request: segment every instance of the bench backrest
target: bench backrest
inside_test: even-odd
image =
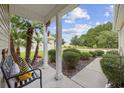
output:
[[[10,77],[10,72],[13,65],[13,59],[11,55],[10,55],[8,56],[7,56],[5,60],[3,62],[1,66],[1,71],[2,69],[3,74],[5,77],[6,78]]]

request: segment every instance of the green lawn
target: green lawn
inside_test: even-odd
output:
[[[25,56],[25,52],[21,52],[21,56],[24,60]],[[31,52],[30,59],[31,57],[31,61],[32,60],[34,56],[34,52]],[[43,58],[43,52],[41,51],[40,50],[38,54]]]

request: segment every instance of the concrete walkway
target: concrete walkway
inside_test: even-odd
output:
[[[78,83],[87,88],[104,88],[106,83],[107,83],[107,80],[105,76],[102,71],[100,64],[100,59],[102,58],[97,58],[82,70],[70,79],[72,79],[72,80]]]

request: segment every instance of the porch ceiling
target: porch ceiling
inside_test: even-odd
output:
[[[31,19],[32,20],[36,20],[41,21],[46,23],[48,21],[54,16],[58,13],[64,14],[64,13],[68,12],[78,6],[77,4],[11,4],[9,10],[10,8],[10,14],[14,14],[20,16]]]
[[[115,9],[114,13],[115,11],[114,16],[114,25],[113,26],[114,30],[119,31],[121,30],[124,24],[124,5],[122,4],[117,4],[119,5],[115,5]]]

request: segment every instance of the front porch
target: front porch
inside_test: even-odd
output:
[[[59,80],[56,80],[55,77],[56,72],[55,69],[51,68],[53,67],[48,66],[47,69],[42,69],[42,67],[38,67],[42,70],[42,76],[43,74],[42,80],[43,84],[43,88],[94,88],[92,87],[97,88],[104,88],[106,83],[107,83],[107,80],[105,76],[102,71],[100,64],[100,59],[102,58],[96,58],[95,60],[88,65],[78,73],[74,76],[71,78],[66,77],[68,76],[63,75],[63,79]],[[39,80],[37,80],[32,83],[24,87],[25,88],[40,88]],[[2,76],[1,78],[0,76],[1,81],[0,83],[0,87],[5,88],[9,87],[7,86],[5,81],[3,81]],[[0,75],[1,76],[1,72]]]
[[[42,5],[38,7],[34,5],[33,6],[29,5],[5,5],[7,6],[1,5],[0,7],[3,13],[1,13],[2,25],[0,32],[0,49],[8,48],[10,53],[10,31],[8,17],[9,14],[16,14],[23,17],[28,18],[32,20],[39,20],[44,23],[43,36],[43,42],[44,40],[43,46],[43,50],[44,54],[43,59],[43,66],[41,67],[39,67],[42,71],[43,88],[74,88],[93,87],[97,87],[104,88],[106,83],[107,83],[107,80],[102,71],[99,63],[99,58],[95,60],[90,64],[73,77],[71,79],[64,75],[63,76],[62,69],[62,16],[67,12],[78,6],[76,5],[61,5],[63,6],[55,5],[51,5],[42,6]],[[47,35],[48,31],[48,25],[53,17],[55,17],[56,21],[56,69],[51,68],[48,64],[48,39]],[[120,52],[119,53],[124,52],[124,50],[123,45],[124,47],[123,40],[124,40],[123,35],[124,29],[123,25],[116,30],[119,30],[119,48]],[[38,80],[24,87],[27,88],[39,88],[39,82]],[[3,87],[7,88],[7,86],[3,79],[1,72],[0,73],[0,78],[1,82],[0,83],[0,87]],[[42,7],[42,13],[39,13],[39,11]],[[5,12],[4,14],[4,9],[6,6]],[[34,8],[38,8],[35,12],[35,9]],[[29,8],[29,13],[27,13],[27,12]],[[8,14],[5,16],[3,15]],[[43,10],[47,9],[46,10],[46,11]],[[50,12],[53,11],[52,13]],[[8,18],[3,18],[6,17]],[[6,21],[5,23],[3,22]],[[123,23],[122,21],[121,23]],[[123,53],[122,54],[123,57]],[[2,59],[1,57],[0,59]],[[31,10],[33,11],[30,11]]]
[[[47,69],[43,69],[42,68],[41,66],[40,69],[42,69],[42,73],[43,74],[42,78],[43,88],[81,88],[84,87],[76,83],[67,77],[65,76],[63,76],[63,79],[59,80],[60,81],[55,80],[55,76],[56,72],[54,69],[49,66],[48,65]],[[24,87],[25,88],[40,88],[39,80],[37,80],[32,83]],[[2,74],[0,71],[0,81],[1,79],[0,83],[0,87],[3,88],[8,88],[7,84],[6,83],[1,76],[2,76]]]

